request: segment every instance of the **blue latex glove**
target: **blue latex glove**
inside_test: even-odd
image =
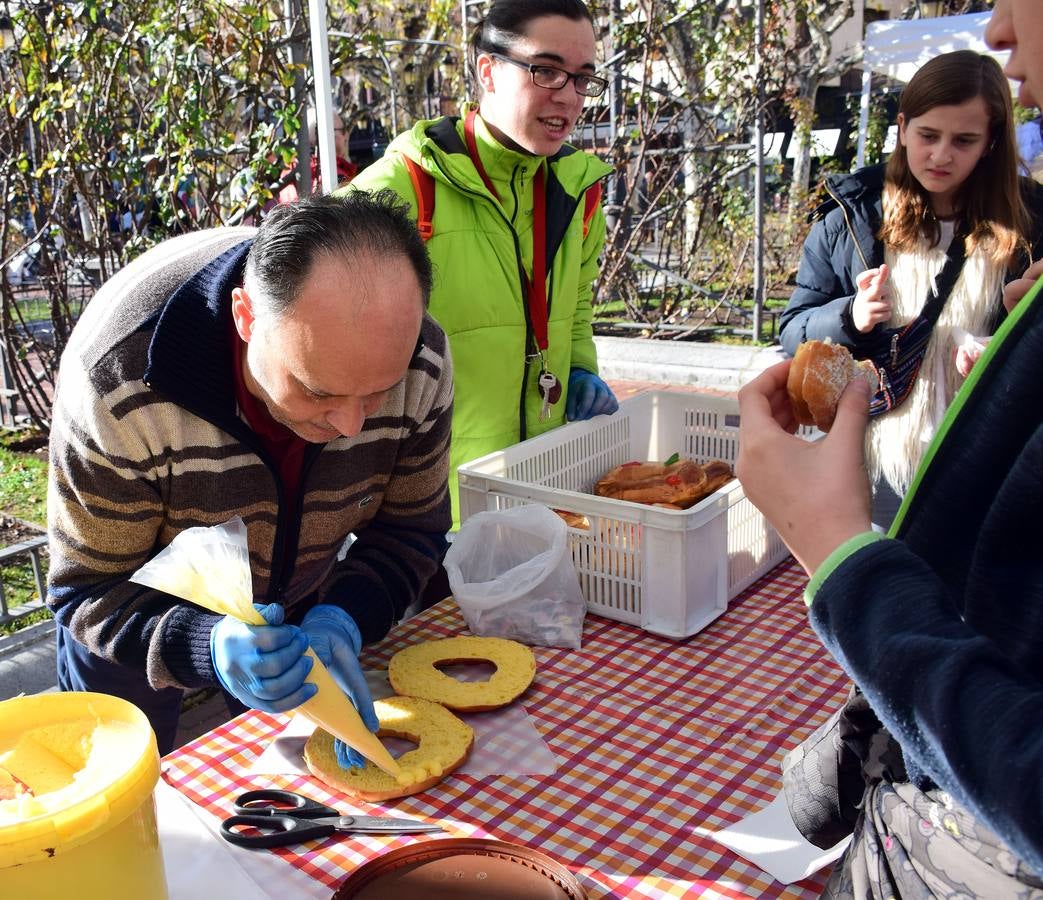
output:
[[[618,403],[610,388],[600,377],[584,369],[573,368],[569,374],[566,407],[566,416],[569,421],[585,420],[597,415],[606,415],[618,411]]]
[[[330,604],[320,604],[308,611],[302,621],[301,626],[317,656],[329,670],[334,680],[352,701],[367,728],[374,733],[378,731],[379,725],[368,686],[358,660],[362,645],[361,634],[353,618],[341,608]],[[336,738],[334,746],[338,762],[342,768],[361,767],[366,763],[363,756]]]
[[[316,686],[305,681],[313,662],[303,655],[308,648],[308,639],[298,627],[283,624],[284,612],[281,606],[273,603],[266,606],[254,604],[268,624],[263,626],[247,624],[227,615],[217,623],[211,631],[210,643],[212,662],[221,685],[246,706],[272,713],[279,713],[293,709],[311,698],[317,690]]]

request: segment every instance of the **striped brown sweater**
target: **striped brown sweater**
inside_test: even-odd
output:
[[[437,568],[451,519],[446,488],[453,377],[444,333],[428,316],[422,326],[423,347],[415,354],[408,373],[357,437],[307,446],[297,510],[284,508],[277,471],[236,407],[232,369],[231,289],[239,284],[254,228],[203,231],[163,242],[120,271],[95,295],[78,323],[62,359],[51,434],[48,509],[50,556],[48,602],[59,622],[96,655],[145,671],[152,687],[216,685],[209,649],[210,632],[218,617],[167,594],[129,582],[128,576],[185,528],[217,525],[239,514],[247,523],[255,600],[285,604],[288,621],[297,622],[315,602],[336,603],[354,617],[367,643],[384,637]],[[349,533],[357,537],[343,561],[336,558]]]

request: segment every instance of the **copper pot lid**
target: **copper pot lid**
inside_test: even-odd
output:
[[[542,852],[519,845],[487,839],[449,839],[432,840],[391,851],[362,865],[342,882],[331,900],[397,900],[401,898],[432,900],[465,900],[472,898],[507,900],[587,900],[587,893],[567,868]]]

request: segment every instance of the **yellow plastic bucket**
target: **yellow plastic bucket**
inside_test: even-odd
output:
[[[166,900],[167,894],[153,795],[160,771],[156,739],[145,715],[131,703],[109,695],[81,692],[32,695],[0,702],[0,897],[21,900],[111,900],[118,897]]]

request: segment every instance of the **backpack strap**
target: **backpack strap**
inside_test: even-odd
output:
[[[433,217],[435,205],[435,184],[432,176],[410,157],[402,155],[412,182],[417,202],[417,219],[416,224],[421,237],[426,243],[433,234]],[[602,201],[602,189],[601,182],[596,182],[585,191],[583,222],[583,238],[588,235],[591,222]]]
[[[425,242],[429,240],[433,233],[433,216],[435,204],[435,185],[433,177],[415,161],[408,156],[403,155],[413,186],[417,202],[417,228],[421,237]]]
[[[602,187],[600,181],[590,186],[585,193],[585,202],[583,218],[583,238],[587,237],[592,219],[595,213],[601,204],[602,196]]]

